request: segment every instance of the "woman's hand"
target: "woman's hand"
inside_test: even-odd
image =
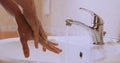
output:
[[[32,30],[30,26],[27,22],[27,21],[24,16],[24,15],[21,14],[21,15],[15,17],[17,22],[19,23],[17,23],[18,25],[18,30],[20,37],[20,39],[22,46],[24,54],[24,55],[26,58],[29,57],[30,54],[29,51],[28,43],[27,45],[28,40],[34,40],[34,35]],[[56,47],[58,44],[51,41],[44,37],[42,37],[39,33],[39,37],[37,38],[39,38],[39,42],[35,43],[34,41],[35,47],[36,49],[36,43],[37,45],[40,44],[43,46],[43,51],[47,51],[45,50],[47,49],[55,53],[59,54],[62,50]]]
[[[30,53],[29,55],[29,50],[28,43],[27,45],[28,40],[34,40],[35,48],[39,48],[38,47],[39,42],[43,47],[43,51],[46,51],[47,48],[49,50],[56,53],[61,53],[59,52],[63,51],[55,46],[59,44],[53,43],[53,42],[48,40],[46,33],[45,33],[39,20],[37,19],[36,14],[33,13],[35,13],[35,9],[33,5],[31,8],[30,4],[28,7],[27,4],[33,3],[32,0],[19,0],[17,1],[21,1],[25,3],[21,3],[25,5],[25,9],[24,6],[22,7],[25,12],[23,13],[25,14],[22,13],[15,1],[11,0],[0,0],[0,2],[2,5],[6,10],[7,11],[8,11],[10,15],[15,17],[18,27],[18,31],[19,33],[20,39],[22,46],[24,54],[24,55],[26,58],[29,57]]]

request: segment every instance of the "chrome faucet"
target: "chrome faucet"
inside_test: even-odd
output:
[[[92,15],[93,19],[93,26],[89,26],[79,21],[76,21],[71,19],[67,19],[66,22],[66,26],[72,26],[72,24],[75,24],[80,26],[88,30],[89,30],[90,35],[91,35],[94,42],[92,43],[98,45],[103,45],[104,43],[103,38],[105,34],[105,32],[103,30],[103,23],[104,25],[102,18],[101,18],[95,13],[89,10],[84,8],[80,8],[80,9],[88,12]]]

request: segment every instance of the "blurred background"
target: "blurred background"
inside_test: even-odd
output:
[[[66,27],[65,24],[65,20],[69,18],[72,19],[80,21],[88,25],[92,25],[91,17],[90,14],[83,11],[79,10],[80,7],[86,8],[93,11],[103,18],[104,22],[104,29],[107,33],[106,36],[108,37],[119,38],[120,32],[120,16],[119,18],[120,14],[120,7],[119,9],[120,3],[119,5],[120,1],[118,0],[35,0],[36,7],[38,16],[39,16],[40,21],[41,21],[44,28],[44,29],[48,35],[61,34],[65,31]],[[2,6],[0,6],[0,39],[7,38],[16,37],[18,36],[17,32],[17,28],[16,23],[12,17],[4,10]]]

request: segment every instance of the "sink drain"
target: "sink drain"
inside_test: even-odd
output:
[[[81,51],[79,54],[80,58],[84,57],[83,56],[83,53]]]

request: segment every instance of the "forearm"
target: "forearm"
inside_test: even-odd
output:
[[[20,40],[23,48],[23,50],[25,57],[29,57],[29,48],[27,42],[29,40],[33,38],[33,33],[31,28],[27,22],[24,16],[18,6],[14,1],[10,0],[0,0],[0,2],[2,5],[6,10],[7,11],[8,11],[10,15],[14,16],[16,23],[17,21],[19,35],[20,36]]]
[[[20,10],[15,2],[11,0],[0,0],[0,3],[9,14],[13,16],[19,15],[21,11]]]
[[[45,40],[47,37],[46,33],[45,32],[39,19],[38,19],[36,10],[34,0],[15,0],[22,8],[24,16],[25,16],[32,29],[33,30],[37,30],[37,29],[41,32],[39,32],[42,37],[44,37]]]

